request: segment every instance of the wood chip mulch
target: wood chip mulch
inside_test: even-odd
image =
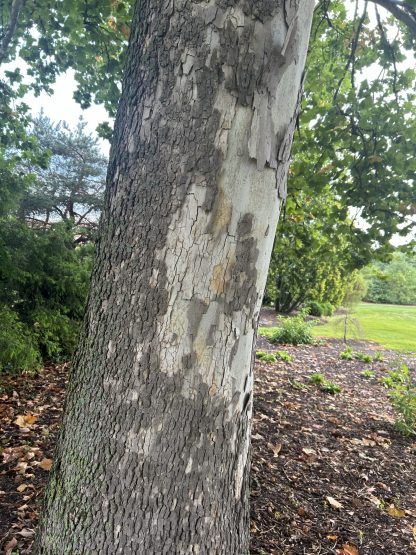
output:
[[[252,535],[251,554],[409,555],[416,552],[416,438],[405,438],[397,432],[386,391],[379,382],[397,357],[395,352],[382,351],[386,361],[368,364],[356,361],[340,361],[339,354],[345,347],[339,342],[333,341],[321,346],[274,347],[262,340],[262,350],[285,350],[294,357],[293,362],[256,363],[256,372],[251,483]],[[54,442],[62,410],[68,365],[46,367],[38,376],[1,377],[0,403],[1,465],[0,472],[0,552],[9,555],[30,553],[37,521],[41,494],[52,462]],[[320,372],[343,389],[340,394],[332,395],[307,382],[313,372]],[[375,347],[367,343],[355,344],[357,350],[374,354]],[[366,379],[360,373],[371,368],[376,378]],[[405,361],[414,369],[416,360],[410,357]]]
[[[416,359],[408,356],[401,360],[394,351],[382,351],[385,361],[368,364],[357,361],[343,361],[339,356],[345,347],[340,341],[331,341],[322,346],[275,347],[262,340],[261,349],[271,351],[284,350],[293,356],[294,362],[267,364],[258,361],[255,385],[251,492],[252,514],[252,554],[409,555],[416,552],[416,438],[403,437],[395,428],[395,415],[390,406],[386,389],[378,382],[392,366],[405,361],[414,371]],[[323,393],[318,386],[309,383],[310,375],[318,372],[343,389],[340,394]],[[379,348],[368,343],[353,342],[357,351],[374,355]],[[376,377],[366,379],[360,372],[371,370]]]

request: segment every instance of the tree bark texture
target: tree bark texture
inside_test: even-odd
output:
[[[280,204],[284,198],[290,148],[294,130],[313,8],[313,0],[139,0],[136,6],[121,104],[118,113],[108,176],[108,186],[87,313],[75,360],[56,459],[45,499],[44,513],[34,553],[52,555],[77,554],[200,554],[244,555],[248,553],[249,519],[248,494],[249,444],[252,391],[252,349]]]

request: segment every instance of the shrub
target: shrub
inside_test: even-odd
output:
[[[308,313],[313,316],[319,317],[326,316],[332,316],[336,308],[331,304],[327,302],[310,301],[307,305]]]
[[[0,322],[2,342],[1,365],[2,370],[18,371],[19,367],[23,370],[37,366],[40,358],[56,361],[69,358],[74,348],[83,314],[93,255],[93,244],[78,246],[74,245],[74,229],[63,224],[56,224],[46,229],[32,229],[23,221],[12,217],[0,219],[0,309],[5,313]]]
[[[399,431],[405,435],[412,435],[416,434],[416,383],[411,379],[409,368],[404,364],[397,369],[389,372],[388,377],[382,379],[383,382],[390,390],[388,394],[390,399],[391,404],[398,416],[396,420],[396,425]]]
[[[35,341],[27,326],[20,321],[18,315],[11,309],[4,306],[0,308],[0,371],[4,371],[14,373],[20,370],[25,370],[34,371],[40,367],[41,357]]]
[[[312,334],[312,328],[315,322],[311,321],[307,322],[305,319],[306,313],[302,311],[300,314],[290,317],[279,317],[280,326],[274,330],[270,337],[271,343],[286,344],[291,344],[295,345],[302,344],[314,344],[314,338]]]

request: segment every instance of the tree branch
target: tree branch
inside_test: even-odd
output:
[[[416,11],[408,4],[399,0],[369,0],[372,2],[381,6],[391,13],[394,17],[404,23],[407,27],[414,39],[416,39]]]
[[[13,0],[11,8],[10,16],[10,20],[7,31],[2,39],[0,49],[0,63],[3,63],[7,53],[7,49],[11,41],[16,28],[19,14],[26,0]]]

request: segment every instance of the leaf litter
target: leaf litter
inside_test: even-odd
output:
[[[394,415],[388,401],[386,390],[375,380],[364,380],[360,373],[364,365],[358,361],[340,361],[339,354],[345,348],[341,342],[331,341],[324,345],[284,347],[295,360],[290,364],[280,361],[271,365],[257,360],[252,441],[251,493],[251,555],[325,555],[409,555],[416,552],[416,484],[414,478],[416,463],[416,441],[399,435],[394,426]],[[62,411],[68,365],[49,366],[36,376],[1,377],[3,389],[0,395],[0,428],[2,439],[0,481],[0,553],[30,554],[38,519],[42,492],[53,463],[53,449]],[[332,396],[308,384],[309,376],[318,371],[342,388],[342,393]],[[377,378],[386,374],[388,362],[398,355],[390,351],[383,351],[385,361],[371,364]],[[262,350],[274,351],[275,347],[260,339]],[[374,352],[372,344],[360,343],[359,349]],[[411,368],[415,367],[415,359],[407,361]]]
[[[376,378],[368,381],[361,375],[364,365],[361,361],[342,361],[339,355],[346,347],[341,341],[329,340],[324,344],[313,346],[278,346],[294,358],[291,364],[256,361],[251,479],[251,555],[324,555],[410,555],[416,552],[416,484],[414,473],[416,466],[416,451],[415,438],[403,437],[394,426],[395,416],[389,402],[386,390],[378,380],[387,374],[389,364],[396,361],[398,353],[383,349],[384,360],[370,364]],[[341,394],[331,395],[308,383],[313,373],[321,373],[329,380],[342,388]],[[369,342],[354,342],[353,349],[371,354],[382,349]],[[260,337],[256,348],[272,353],[277,348]],[[414,373],[416,364],[415,356],[406,355],[405,361]],[[274,454],[272,445],[282,445],[278,458]]]

